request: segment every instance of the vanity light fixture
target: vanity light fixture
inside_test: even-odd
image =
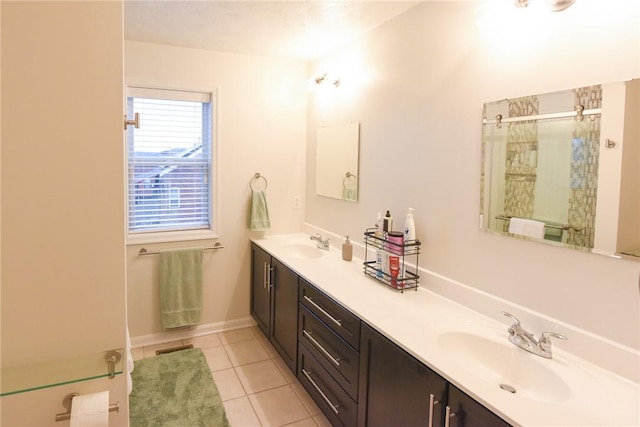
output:
[[[335,88],[339,87],[340,83],[340,79],[335,77],[329,76],[328,72],[314,78],[315,83],[318,85],[332,84]]]
[[[557,12],[562,11],[566,9],[572,5],[576,0],[535,0],[535,2],[545,1],[550,11]],[[516,7],[520,8],[524,8],[529,6],[532,0],[515,0]]]

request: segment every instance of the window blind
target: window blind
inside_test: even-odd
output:
[[[129,118],[136,113],[140,113],[140,128],[129,127],[127,131],[128,187],[128,224],[130,233],[202,229],[211,227],[211,190],[210,185],[212,141],[211,116],[211,95],[206,93],[173,91],[144,88],[129,88],[127,101]]]

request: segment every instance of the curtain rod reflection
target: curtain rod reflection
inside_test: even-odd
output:
[[[583,106],[576,106],[576,110],[572,111],[524,116],[503,118],[500,114],[496,115],[495,119],[483,119],[483,124],[496,124],[499,128],[501,124],[506,123],[528,121],[544,120],[560,118],[575,117],[580,122],[584,116],[590,116],[590,120],[595,120],[595,115],[600,114],[602,112],[601,108],[591,109],[585,110]]]

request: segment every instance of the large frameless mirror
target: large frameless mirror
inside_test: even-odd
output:
[[[358,177],[359,135],[359,123],[355,122],[320,127],[317,131],[316,146],[316,194],[329,197],[355,202],[358,197]]]
[[[640,100],[640,81],[636,80],[591,86],[558,92],[503,100],[484,104],[482,144],[482,181],[481,224],[484,230],[515,237],[529,239],[595,253],[640,260]]]

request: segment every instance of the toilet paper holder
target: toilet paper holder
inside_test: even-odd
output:
[[[56,414],[55,419],[56,422],[64,421],[66,420],[70,420],[71,416],[72,401],[74,397],[79,396],[79,393],[68,393],[63,399],[63,406],[67,411],[63,413]],[[119,412],[119,401],[114,404],[109,404],[109,412]]]

